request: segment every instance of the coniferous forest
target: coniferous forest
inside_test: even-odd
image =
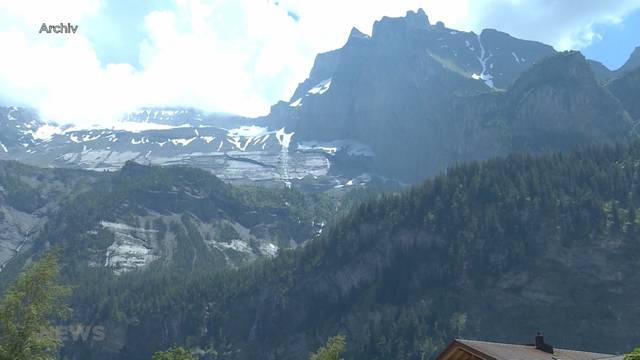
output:
[[[104,271],[86,271],[68,275],[71,281],[80,284],[72,300],[78,319],[95,323],[106,322],[118,331],[127,344],[118,355],[133,359],[147,358],[151,352],[177,343],[196,348],[217,359],[249,359],[265,353],[271,358],[300,358],[319,346],[330,336],[343,333],[349,340],[345,358],[412,359],[433,355],[453,337],[486,337],[517,342],[514,332],[541,330],[571,347],[590,347],[593,334],[616,334],[602,338],[595,351],[632,347],[639,330],[634,326],[640,314],[626,301],[637,294],[639,251],[640,142],[628,145],[601,145],[585,147],[566,154],[555,153],[539,157],[520,155],[452,168],[440,176],[405,191],[391,192],[361,203],[305,247],[281,252],[272,260],[261,260],[233,271],[180,271],[174,267],[154,264],[147,270],[111,277]],[[64,349],[71,355],[94,350],[80,347]],[[108,344],[95,344],[110,358]]]

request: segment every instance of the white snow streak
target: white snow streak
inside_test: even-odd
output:
[[[482,68],[482,71],[480,75],[474,74],[473,73],[472,78],[478,80],[480,79],[484,81],[486,85],[495,90],[495,87],[493,81],[493,76],[488,73],[487,66],[487,62],[492,56],[490,53],[487,57],[481,38],[481,34],[476,34],[477,38],[480,48],[480,55],[478,58]]]

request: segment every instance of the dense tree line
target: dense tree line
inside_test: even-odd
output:
[[[615,254],[623,278],[640,248],[638,210],[640,203],[640,142],[627,145],[586,147],[570,153],[535,157],[522,155],[459,166],[406,191],[354,197],[359,199],[337,223],[327,227],[320,237],[297,251],[283,251],[274,260],[262,260],[236,270],[221,270],[211,265],[216,259],[207,259],[193,268],[186,253],[172,268],[153,262],[147,269],[116,276],[104,268],[88,268],[80,263],[88,248],[84,235],[99,221],[144,211],[147,204],[172,209],[186,201],[185,195],[211,196],[230,212],[236,207],[282,209],[285,201],[294,207],[283,221],[294,223],[302,219],[309,220],[319,205],[331,210],[329,200],[320,196],[314,198],[289,190],[276,191],[257,188],[234,188],[199,170],[147,168],[131,163],[118,174],[103,174],[82,183],[84,189],[63,200],[61,210],[48,225],[37,245],[64,244],[63,274],[66,281],[79,286],[71,301],[77,320],[92,323],[108,323],[128,330],[126,342],[144,339],[117,351],[129,359],[148,359],[152,353],[177,343],[221,359],[243,359],[259,353],[273,359],[306,356],[332,334],[343,333],[350,339],[344,358],[395,359],[417,359],[434,354],[454,336],[472,335],[490,321],[468,299],[488,291],[496,291],[495,283],[509,273],[531,273],[554,252],[587,250],[609,261]],[[3,163],[5,171],[0,171],[4,195],[36,181],[38,176],[25,175],[16,163]],[[599,307],[597,299],[610,292],[600,284],[576,300],[580,304],[593,301],[595,308],[583,310],[613,317]],[[188,214],[179,221],[179,243],[188,244],[201,235],[189,230],[192,218]],[[142,194],[157,191],[170,194],[178,186],[183,195],[151,204]],[[92,354],[101,346],[86,348],[75,344],[62,350],[66,354]],[[561,265],[545,276],[560,277],[572,275]],[[173,224],[157,223],[142,225],[168,232]],[[157,335],[157,328],[170,324],[173,330]],[[109,243],[108,233],[90,240]],[[192,209],[199,216],[206,216],[208,210]],[[618,244],[619,252],[609,251],[610,243]],[[61,177],[48,172],[44,177]],[[41,197],[48,196],[33,186]]]
[[[95,319],[138,319],[139,324],[128,329],[132,338],[162,323],[179,324],[177,332],[166,334],[166,339],[150,338],[135,349],[124,349],[121,355],[132,359],[143,358],[156,349],[169,347],[168,339],[216,355],[216,359],[245,359],[260,354],[269,359],[300,357],[319,346],[330,334],[343,333],[350,339],[344,358],[390,359],[421,359],[433,355],[455,336],[471,335],[486,328],[496,314],[486,312],[499,288],[496,284],[510,274],[530,275],[548,270],[548,280],[579,275],[567,266],[546,267],[558,251],[579,254],[582,248],[620,266],[621,276],[631,276],[630,266],[637,263],[640,195],[640,142],[627,145],[589,146],[570,153],[536,157],[522,155],[459,166],[403,193],[389,193],[362,203],[303,249],[283,252],[273,260],[261,261],[235,271],[195,272],[186,277],[153,269],[147,272],[124,275],[83,290],[76,302],[84,307],[83,315]],[[584,295],[572,300],[588,314],[608,313],[597,300],[609,293],[607,279],[593,285],[580,278],[557,291],[580,291]],[[604,346],[623,343],[633,333],[599,341]],[[497,335],[509,339],[519,328],[494,328]],[[576,337],[565,340],[580,346],[579,329],[572,329]],[[604,244],[617,243],[615,252]],[[584,293],[579,287],[594,286]],[[552,303],[545,311],[555,311]],[[532,326],[524,321],[518,326]]]

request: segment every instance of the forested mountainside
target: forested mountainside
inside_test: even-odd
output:
[[[194,269],[211,270],[237,266],[264,256],[273,256],[282,248],[296,247],[317,236],[337,212],[337,203],[326,195],[305,195],[295,190],[228,185],[206,171],[183,167],[149,167],[130,162],[120,172],[108,173],[60,169],[39,169],[11,162],[0,162],[0,235],[3,239],[1,280],[12,279],[30,257],[46,248],[60,246],[64,249],[62,256],[69,275],[89,269],[106,269],[105,273],[120,274],[145,267],[156,261],[176,272],[188,272]]]
[[[0,269],[4,269],[8,262],[18,254],[30,248],[33,244],[35,238],[42,232],[49,217],[61,210],[62,203],[74,194],[88,191],[103,175],[99,173],[76,170],[58,169],[43,170],[15,162],[4,162],[0,163]]]
[[[637,135],[637,125],[640,120],[640,104],[637,100],[637,95],[640,90],[640,67],[638,67],[633,70],[626,72],[621,76],[612,80],[607,83],[607,89],[618,98],[633,119],[635,119],[634,124],[634,135]],[[638,56],[640,59],[640,49],[638,52]]]
[[[107,325],[109,341],[68,345],[63,352],[70,359],[148,359],[150,353],[178,342],[201,354],[203,359],[302,359],[335,333],[346,335],[349,347],[344,359],[421,359],[432,356],[454,337],[477,338],[517,343],[540,330],[559,347],[616,353],[632,348],[640,335],[640,311],[631,300],[640,297],[640,212],[640,141],[625,145],[602,145],[586,147],[565,154],[557,153],[536,157],[521,155],[458,166],[403,193],[383,196],[359,206],[308,245],[234,271],[186,275],[151,271],[98,281],[78,289],[74,301],[77,321]]]

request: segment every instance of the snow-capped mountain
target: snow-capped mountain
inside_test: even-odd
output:
[[[537,42],[518,39],[497,30],[486,29],[478,34],[448,28],[441,22],[432,25],[421,9],[398,18],[385,17],[374,24],[371,38],[354,28],[343,48],[318,55],[308,79],[301,83],[289,101],[276,104],[264,121],[272,126],[283,127],[294,132],[298,141],[333,141],[337,139],[361,142],[369,146],[374,155],[371,166],[377,173],[407,182],[419,181],[460,162],[479,160],[521,151],[534,152],[564,150],[577,143],[612,140],[629,133],[628,114],[595,77],[596,62],[589,63],[580,53],[558,53],[550,46]],[[600,80],[607,78],[606,67],[599,75]]]
[[[606,91],[604,80],[613,76],[630,79],[638,57],[636,51],[622,71],[612,72],[599,63],[586,60],[580,53],[558,53],[550,46],[537,42],[518,39],[497,30],[487,29],[478,34],[448,28],[442,23],[431,24],[423,10],[397,18],[384,17],[373,25],[372,37],[353,28],[343,48],[318,55],[308,78],[298,86],[289,101],[276,103],[268,116],[252,119],[222,114],[208,114],[192,108],[146,108],[126,115],[113,127],[88,129],[64,128],[41,122],[33,111],[12,107],[0,108],[0,159],[12,159],[42,166],[76,167],[101,171],[119,169],[128,160],[157,165],[184,164],[208,169],[224,180],[236,182],[257,181],[264,184],[289,185],[325,189],[365,183],[370,179],[392,179],[397,182],[411,183],[437,173],[454,164],[520,152],[564,150],[575,144],[618,139],[631,132],[634,102],[626,99],[619,80],[615,91]]]
[[[372,155],[370,149],[363,144],[342,141],[326,142],[292,142],[294,134],[285,128],[271,128],[255,125],[241,125],[229,129],[206,124],[220,119],[213,119],[196,110],[145,109],[126,116],[124,120],[109,128],[80,129],[44,123],[38,117],[36,113],[23,108],[9,107],[0,109],[0,125],[3,129],[0,139],[0,159],[10,159],[41,166],[74,167],[102,171],[118,170],[128,161],[158,165],[189,165],[209,170],[224,180],[235,182],[255,181],[270,184],[290,185],[299,182],[309,185],[324,183],[323,187],[348,186],[353,178],[334,174],[328,177],[332,164],[332,159],[342,156],[365,159]],[[234,120],[227,118],[222,120],[229,124]]]

